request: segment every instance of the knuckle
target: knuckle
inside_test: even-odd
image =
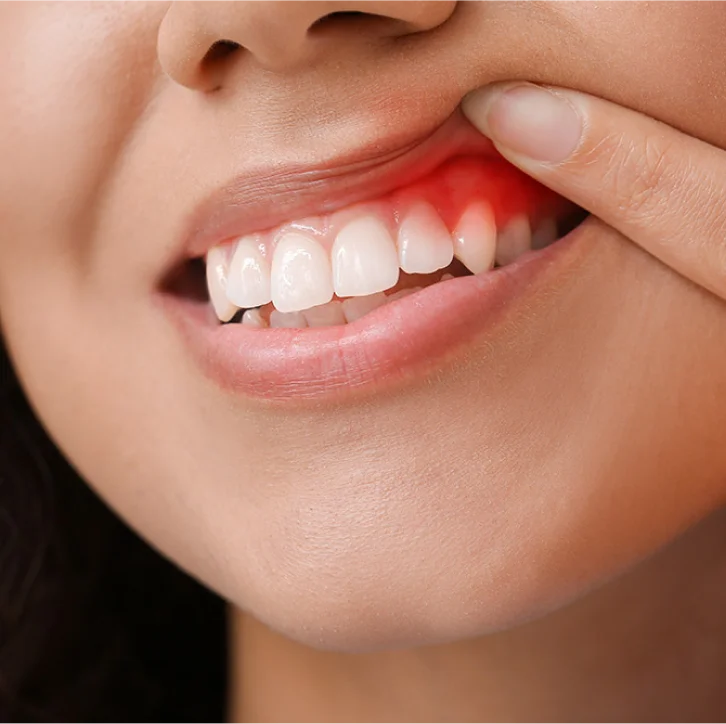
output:
[[[662,137],[656,135],[634,138],[625,131],[612,131],[587,150],[578,161],[586,166],[598,165],[603,169],[601,175],[603,191],[617,208],[618,212],[633,222],[641,220],[645,223],[655,215],[661,213],[678,178],[683,172],[676,160],[677,154],[671,154],[671,144]]]
[[[612,184],[623,210],[632,220],[640,219],[646,222],[655,214],[660,214],[668,198],[667,187],[671,185],[675,171],[674,165],[669,159],[668,146],[659,139],[652,137],[647,137],[639,142],[623,139],[620,146],[612,158]]]

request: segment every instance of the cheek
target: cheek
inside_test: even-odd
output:
[[[149,15],[163,12],[162,3],[47,3],[35,5],[19,3],[1,9],[0,40],[4,72],[0,77],[0,116],[4,130],[0,138],[0,215],[4,219],[0,237],[0,247],[4,258],[16,259],[32,272],[41,260],[75,269],[88,251],[84,246],[96,210],[130,127],[147,101],[154,64],[154,23]]]
[[[554,34],[560,64],[567,67],[572,85],[639,110],[719,146],[726,146],[726,127],[723,122],[723,110],[726,105],[726,65],[723,61],[726,51],[726,4],[720,0],[700,0],[693,2],[678,0],[662,0],[655,4],[647,0],[614,0],[604,3],[586,3],[579,0],[538,0],[534,3],[553,18],[553,26],[560,31]]]
[[[722,62],[726,52],[726,6],[719,2],[633,3],[532,2],[528,3],[466,3],[461,13],[462,24],[487,29],[484,33],[464,32],[458,42],[458,53],[452,60],[451,78],[466,78],[470,88],[491,80],[492,70],[498,80],[525,79],[584,91],[645,113],[720,147],[726,147],[726,127],[722,120],[726,97],[726,65]]]

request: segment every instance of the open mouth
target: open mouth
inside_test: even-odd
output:
[[[296,219],[266,230],[224,239],[209,247],[205,255],[186,262],[166,288],[177,301],[195,302],[196,315],[187,313],[192,305],[177,305],[176,316],[206,370],[224,386],[267,397],[323,395],[335,389],[355,387],[415,367],[416,361],[430,363],[442,352],[451,351],[482,327],[487,305],[494,306],[529,283],[537,261],[584,220],[585,212],[531,179],[494,153],[452,155],[420,178],[375,198],[319,215]],[[199,313],[200,304],[215,315]]]
[[[210,300],[221,323],[233,321],[256,328],[302,328],[347,324],[380,307],[436,283],[469,274],[481,274],[513,263],[524,254],[545,248],[565,234],[577,219],[577,209],[536,184],[502,160],[462,157],[451,159],[424,179],[375,201],[355,205],[329,215],[294,221],[263,233],[252,234],[211,248],[206,257],[206,279]]]

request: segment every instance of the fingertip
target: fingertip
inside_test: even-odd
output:
[[[584,126],[582,115],[565,95],[537,85],[522,82],[489,85],[475,91],[465,97],[462,103],[463,113],[478,130],[488,137],[509,157],[515,156],[521,160],[547,164],[557,164],[567,160],[580,144]]]
[[[488,121],[489,110],[492,102],[502,91],[502,84],[492,84],[476,89],[465,96],[461,103],[462,112],[472,125],[484,135],[489,136]]]

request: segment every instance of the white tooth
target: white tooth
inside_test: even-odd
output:
[[[533,250],[539,250],[544,248],[555,242],[558,238],[558,234],[556,221],[552,218],[544,218],[538,225],[532,234],[532,240],[531,245]]]
[[[254,236],[239,239],[233,254],[229,270],[227,288],[226,292],[228,299],[241,308],[252,308],[262,306],[271,301],[270,276],[270,268],[269,264],[260,251],[258,238]]]
[[[227,252],[220,247],[214,247],[208,251],[206,258],[206,278],[210,298],[215,312],[220,321],[225,322],[229,321],[237,311],[238,307],[228,300],[226,293],[228,275]]]
[[[248,309],[243,313],[242,320],[242,324],[245,325],[260,328],[266,328],[268,325],[263,318],[259,310],[257,309]]]
[[[326,304],[308,309],[303,312],[308,327],[316,327],[333,326],[345,324],[346,320],[343,310],[341,302],[336,301],[332,301]]]
[[[387,296],[386,299],[389,302],[398,300],[408,296],[422,289],[422,287],[414,287],[403,289],[398,291],[393,294]]]
[[[494,263],[497,233],[494,215],[490,205],[485,202],[477,202],[469,206],[462,215],[453,233],[454,254],[474,275],[490,269]]]
[[[525,253],[531,250],[531,232],[529,222],[526,216],[519,215],[512,218],[504,228],[499,233],[497,237],[496,261],[499,266],[505,266],[512,263]]]
[[[277,310],[283,312],[293,312],[324,304],[332,299],[333,291],[329,259],[323,247],[315,240],[301,233],[291,232],[284,235],[278,242],[273,255],[271,275],[272,302]]]
[[[398,251],[400,267],[405,273],[431,273],[449,265],[453,258],[453,248],[451,236],[442,219],[433,207],[425,202],[417,202],[401,220],[398,233]]]
[[[298,311],[286,313],[281,312],[276,309],[273,309],[270,314],[270,319],[269,326],[272,328],[303,328],[307,327],[307,323],[303,314]]]
[[[446,273],[444,274],[443,274],[440,281],[445,281],[450,280],[455,278],[452,274]]]
[[[335,292],[339,297],[363,296],[386,290],[396,285],[399,275],[398,257],[394,243],[385,225],[376,217],[368,215],[354,220],[341,229],[337,236],[332,250],[333,278]]]
[[[353,322],[386,303],[387,298],[383,291],[372,295],[357,297],[353,297],[346,299],[342,302],[342,308],[348,323]]]

